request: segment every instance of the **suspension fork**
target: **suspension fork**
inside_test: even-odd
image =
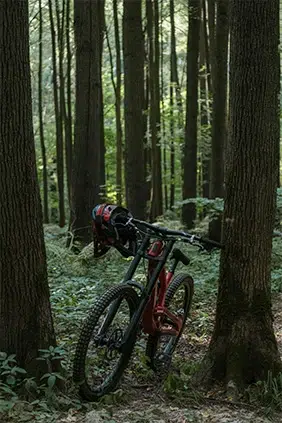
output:
[[[144,254],[150,242],[150,236],[147,234],[144,238],[134,258],[131,263],[127,272],[122,281],[124,283],[132,279],[137,268],[141,260],[144,256]],[[123,298],[119,298],[112,303],[106,316],[99,330],[98,334],[101,334],[106,331],[112,322],[119,308]]]

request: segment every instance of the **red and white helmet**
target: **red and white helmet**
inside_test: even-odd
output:
[[[125,258],[135,254],[136,250],[136,233],[134,227],[127,225],[128,222],[132,217],[131,213],[124,207],[108,204],[99,204],[92,210],[94,241],[94,255],[97,257],[106,253],[111,246],[117,248]]]

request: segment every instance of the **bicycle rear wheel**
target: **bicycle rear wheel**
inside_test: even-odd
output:
[[[73,379],[79,386],[79,391],[82,397],[90,401],[94,401],[111,392],[115,389],[129,361],[135,344],[137,333],[137,328],[133,334],[129,343],[123,347],[120,345],[134,313],[138,306],[139,299],[137,294],[133,288],[125,284],[114,287],[110,289],[98,299],[85,322],[80,335],[76,349],[73,368]]]
[[[175,276],[169,286],[166,294],[165,305],[170,312],[182,318],[182,323],[181,328],[177,336],[174,335],[157,333],[156,335],[149,335],[146,348],[146,355],[148,358],[148,364],[154,371],[166,373],[170,366],[172,357],[182,333],[190,310],[193,296],[193,288],[194,284],[193,279],[188,275],[184,274],[180,274]],[[165,321],[164,321],[164,323],[170,323]]]

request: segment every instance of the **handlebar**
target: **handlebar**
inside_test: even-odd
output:
[[[153,231],[156,235],[160,235],[167,238],[172,237],[177,237],[182,238],[183,241],[186,241],[192,244],[196,241],[199,244],[208,250],[208,249],[215,248],[224,249],[224,245],[216,241],[190,234],[186,232],[177,230],[172,230],[151,224],[147,222],[132,218],[127,223],[130,224],[136,225],[138,230],[138,225],[143,226]]]

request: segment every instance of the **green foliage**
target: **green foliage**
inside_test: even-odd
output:
[[[268,373],[266,381],[259,381],[255,384],[247,388],[246,394],[252,404],[254,402],[263,405],[266,409],[266,413],[269,414],[275,410],[282,411],[282,373],[279,373],[275,378],[270,371]]]

